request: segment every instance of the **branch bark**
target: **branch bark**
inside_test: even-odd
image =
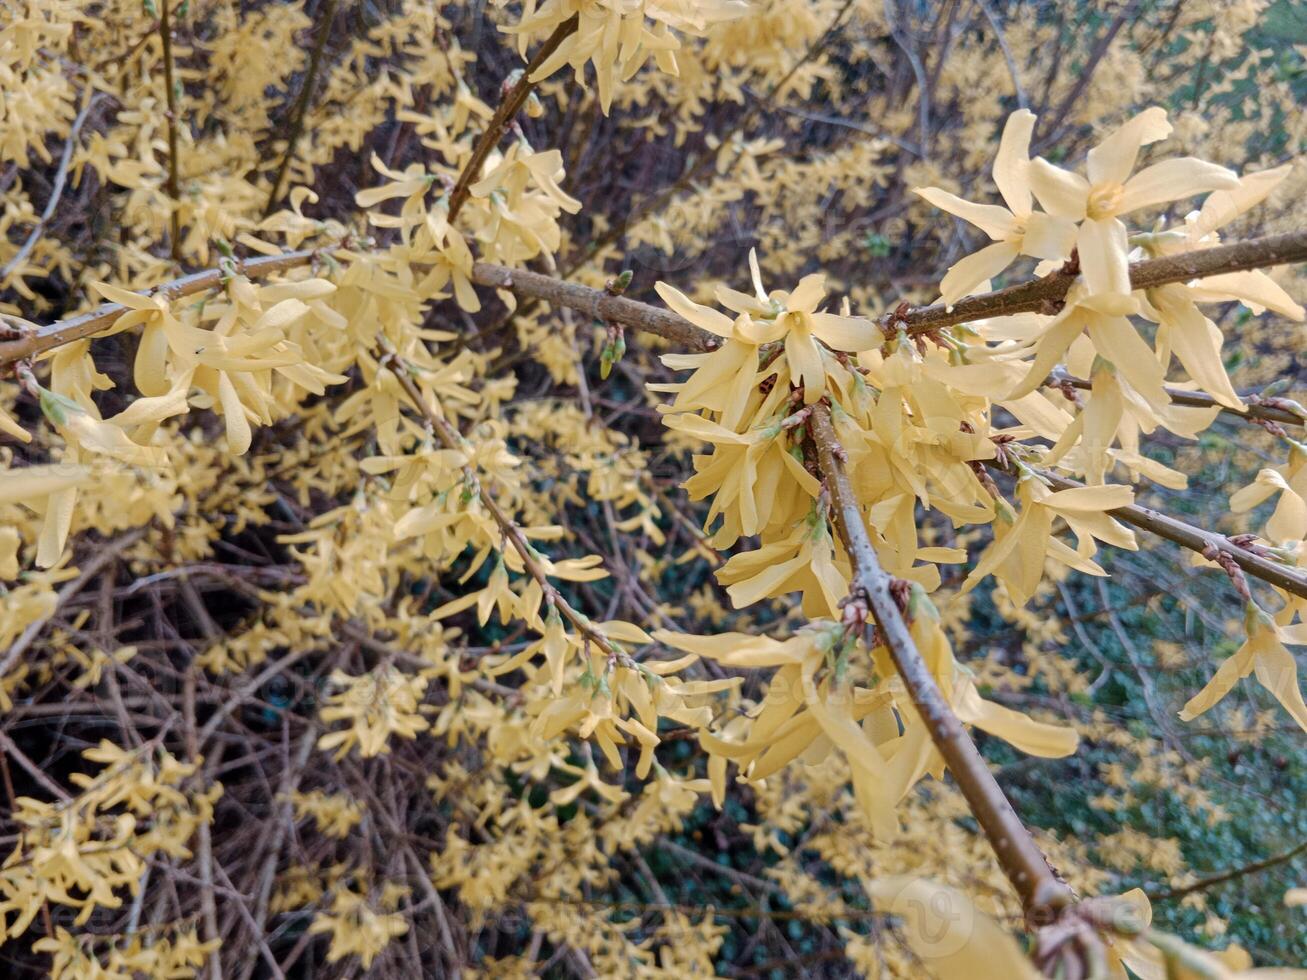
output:
[[[517,295],[565,306],[666,338],[695,350],[711,350],[720,344],[718,338],[668,310],[624,298],[611,297],[601,290],[523,270],[476,262],[472,279],[480,286],[509,289]],[[1138,289],[1209,276],[1307,260],[1307,231],[1260,238],[1131,264],[1131,284]],[[1046,303],[1062,300],[1076,276],[1060,271],[1049,276],[959,301],[950,312],[942,305],[916,307],[882,316],[877,322],[886,331],[901,323],[910,336],[965,322],[1043,309]],[[0,367],[106,330],[127,310],[119,304],[106,304],[87,313],[41,327],[28,336],[0,343]],[[332,252],[333,248],[295,252],[243,261],[239,271],[253,279],[308,264]],[[223,271],[214,269],[166,282],[144,294],[182,298],[220,285]]]
[[[21,338],[0,342],[0,368],[108,330],[129,309],[121,304],[109,303],[100,306],[88,312],[43,326]],[[248,260],[240,263],[240,271],[251,278],[259,278],[307,265],[327,254],[329,250],[306,250]],[[221,285],[225,274],[222,269],[211,269],[178,278],[144,291],[142,295],[163,297],[173,300],[203,292]]]
[[[1028,921],[1035,926],[1050,924],[1075,901],[1069,888],[1059,880],[1011,805],[935,681],[913,641],[906,622],[891,592],[891,578],[881,565],[867,530],[861,509],[841,460],[842,452],[826,404],[817,403],[810,418],[820,469],[830,495],[837,528],[853,565],[854,585],[866,598],[896,668],[936,746],[996,854],[1002,868],[1020,898]]]
[[[1307,231],[1298,231],[1182,253],[1178,255],[1136,262],[1129,265],[1132,289],[1143,289],[1215,275],[1307,261]],[[1047,276],[988,293],[962,299],[950,310],[943,304],[910,308],[902,317],[890,312],[876,321],[887,332],[902,324],[912,335],[972,321],[1027,312],[1038,312],[1064,300],[1077,275],[1060,270]]]

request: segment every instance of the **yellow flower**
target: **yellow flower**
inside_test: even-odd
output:
[[[814,404],[826,391],[825,355],[818,340],[833,350],[856,353],[879,346],[884,341],[880,329],[869,319],[816,311],[826,292],[824,274],[805,275],[793,291],[774,290],[769,293],[763,287],[755,250],[750,251],[749,259],[754,295],[750,296],[722,286],[716,290],[717,301],[737,314],[734,322],[721,313],[695,303],[666,283],[655,284],[658,293],[673,311],[719,337],[753,346],[782,341],[791,380],[803,386],[805,404]],[[740,360],[741,348],[728,345],[714,355],[730,349],[732,362]],[[683,366],[685,361],[668,361],[670,367]]]
[[[572,67],[580,84],[587,60],[594,65],[602,112],[608,114],[616,80],[630,78],[653,53],[660,70],[672,75],[679,74],[674,52],[681,46],[671,30],[702,37],[710,25],[740,17],[750,10],[742,0],[588,0],[547,0],[537,9],[537,0],[527,0],[519,23],[502,30],[518,35],[518,48],[524,55],[529,39],[547,35],[574,15],[579,17],[578,27],[531,76],[533,81],[544,79],[565,65]],[[645,17],[653,21],[652,30],[645,23]]]
[[[1307,446],[1290,440],[1289,459],[1283,466],[1276,468],[1264,468],[1258,474],[1253,484],[1242,488],[1230,497],[1230,510],[1235,513],[1247,512],[1278,492],[1280,497],[1276,507],[1266,526],[1266,537],[1275,544],[1297,542],[1307,538]]]
[[[1175,282],[1148,290],[1141,312],[1159,324],[1157,344],[1163,365],[1173,352],[1193,380],[1224,405],[1241,410],[1243,406],[1226,373],[1221,352],[1223,333],[1198,307],[1196,303],[1241,301],[1258,315],[1268,308],[1298,322],[1304,318],[1304,309],[1262,270],[1248,270],[1207,277],[1189,284]],[[1155,234],[1140,235],[1133,239],[1151,257],[1160,257],[1219,245],[1218,229],[1264,200],[1289,174],[1291,164],[1276,169],[1243,176],[1234,188],[1212,192],[1200,210],[1186,215],[1184,227]]]
[[[1106,514],[1109,510],[1131,504],[1134,497],[1131,488],[1118,485],[1070,488],[1054,492],[1035,476],[1025,476],[1018,482],[1018,496],[1022,503],[1020,515],[1009,525],[1000,520],[995,525],[995,538],[962,585],[963,593],[973,588],[987,575],[993,573],[1005,586],[1014,603],[1022,605],[1031,597],[1044,577],[1044,560],[1049,557],[1087,574],[1101,576],[1106,574],[1092,559],[1097,549],[1095,538],[1122,549],[1137,550],[1134,533]],[[1062,517],[1077,535],[1078,545],[1075,550],[1053,536],[1053,521]]]
[[[1029,176],[1029,144],[1037,116],[1022,108],[1011,114],[1005,126],[993,168],[993,177],[1007,208],[969,202],[936,187],[912,188],[913,192],[937,207],[974,225],[986,233],[994,243],[952,265],[939,285],[943,302],[949,306],[1007,268],[1020,254],[1047,260],[1062,260],[1068,256],[1075,242],[1076,224],[1067,218],[1033,211]]]
[[[1255,673],[1258,682],[1279,700],[1303,729],[1307,732],[1307,707],[1297,681],[1297,666],[1294,657],[1286,648],[1285,643],[1307,644],[1307,626],[1287,627],[1278,626],[1255,602],[1248,602],[1245,611],[1246,640],[1239,649],[1222,663],[1209,683],[1184,705],[1180,713],[1181,720],[1188,721],[1204,713],[1222,700],[1240,679]]]
[[[1080,222],[1076,240],[1082,276],[1090,292],[1085,304],[1107,314],[1127,314],[1137,311],[1129,280],[1127,230],[1119,217],[1149,206],[1183,199],[1208,191],[1238,187],[1238,177],[1228,169],[1193,158],[1176,158],[1156,163],[1131,176],[1141,147],[1168,137],[1172,128],[1162,108],[1153,107],[1135,116],[1105,138],[1087,155],[1088,178],[1061,168],[1040,157],[1032,161],[1029,173],[1030,187],[1040,204],[1051,214]]]

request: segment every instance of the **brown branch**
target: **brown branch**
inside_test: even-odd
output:
[[[170,0],[163,0],[160,6],[159,31],[162,43],[166,92],[166,113],[168,148],[168,160],[167,189],[170,199],[170,253],[173,260],[178,261],[181,255],[179,156],[177,128],[178,122],[178,111],[175,87],[171,29]]]
[[[549,303],[554,306],[575,309],[597,320],[610,321],[663,337],[685,347],[700,351],[713,349],[720,343],[719,339],[671,311],[611,294],[606,291],[532,272],[485,263],[475,263],[472,280],[480,285],[510,290],[518,295]]]
[[[1260,872],[1290,861],[1307,850],[1307,839],[1289,850],[1255,862],[1200,879],[1185,886],[1158,893],[1149,893],[1149,899],[1155,902],[1176,900],[1197,892],[1243,877]]]
[[[1226,555],[1247,574],[1300,597],[1307,598],[1307,571],[1283,564],[1236,544],[1226,535],[1201,529],[1155,510],[1135,504],[1109,510],[1107,514],[1123,522],[1150,532],[1200,554],[1212,551]],[[1044,470],[1034,470],[1055,490],[1083,487],[1081,483]],[[1002,464],[992,461],[987,464],[996,469],[1007,471]]]
[[[1005,874],[1018,894],[1028,921],[1033,925],[1049,925],[1075,901],[1068,887],[1060,881],[997,783],[975,745],[943,695],[914,642],[891,590],[892,579],[881,565],[865,525],[862,510],[841,461],[842,452],[825,403],[816,404],[810,418],[820,469],[830,495],[836,524],[854,570],[853,586],[865,597],[900,676],[936,746],[996,854]]]
[[[467,200],[472,183],[479,179],[483,163],[497,145],[538,82],[532,80],[532,74],[553,54],[566,38],[577,30],[580,16],[574,15],[557,27],[536,52],[517,81],[498,106],[487,127],[473,148],[471,156],[463,168],[449,198],[448,220],[452,223]]]
[[[320,25],[301,88],[293,109],[285,150],[279,165],[264,208],[264,218],[272,214],[280,196],[282,187],[294,155],[297,144],[302,132],[310,101],[314,91],[326,44],[338,10],[338,0],[326,0],[325,9],[320,15]]]
[[[1221,404],[1212,396],[1204,392],[1185,390],[1167,386],[1164,390],[1173,404],[1189,407],[1206,408],[1219,408],[1222,412],[1246,419],[1258,419],[1293,425],[1307,425],[1307,416],[1291,408],[1283,407],[1271,401],[1264,403],[1257,400],[1260,396],[1253,394],[1242,396],[1247,403],[1245,409],[1241,410]],[[1092,390],[1092,382],[1056,371],[1051,374],[1046,384],[1052,387],[1068,386],[1080,390]]]
[[[1063,130],[1067,115],[1079,100],[1091,81],[1100,63],[1123,26],[1133,20],[1139,4],[1138,0],[1133,0],[1124,6],[1099,38],[1084,65],[1077,74],[1076,80],[1055,111],[1047,117],[1047,126],[1036,143],[1036,152],[1042,152]]]
[[[0,679],[2,679],[27,650],[50,619],[77,594],[98,576],[103,568],[116,559],[128,548],[144,537],[147,527],[139,527],[126,532],[107,542],[102,542],[92,554],[88,555],[76,578],[66,583],[57,594],[54,607],[48,613],[30,622],[0,658]]]
[[[121,304],[107,303],[83,314],[42,326],[28,335],[9,341],[0,341],[0,367],[41,354],[66,344],[89,337],[108,329],[129,309]],[[141,295],[162,297],[173,300],[203,292],[221,285],[227,273],[221,269],[211,269],[178,278],[144,291]],[[259,278],[309,264],[326,254],[327,250],[305,250],[276,256],[262,257],[241,262],[239,268],[241,273],[251,278]]]
[[[1129,266],[1132,289],[1143,289],[1215,275],[1307,261],[1307,231],[1299,231],[1191,251],[1172,256],[1135,262]],[[901,323],[910,335],[973,321],[1028,312],[1038,312],[1063,301],[1077,274],[1060,270],[1047,276],[992,292],[959,300],[950,310],[943,304],[911,308],[902,315],[892,312],[880,318],[877,323],[889,333]]]
[[[605,293],[576,283],[487,263],[476,263],[472,279],[481,286],[509,289],[520,296],[548,301],[670,339],[695,350],[713,350],[720,342],[718,338],[668,310]],[[1266,237],[1130,264],[1131,285],[1140,289],[1215,275],[1307,260],[1307,231]],[[943,305],[910,308],[903,312],[893,311],[877,322],[885,331],[900,323],[910,336],[965,322],[1044,308],[1048,302],[1061,301],[1076,276],[1060,271],[1040,279],[962,300],[949,313]],[[128,309],[118,304],[105,304],[87,313],[43,326],[21,339],[0,342],[0,367],[108,329]],[[332,252],[322,248],[242,261],[240,273],[254,279],[307,264]],[[176,299],[220,286],[225,272],[216,268],[180,278],[147,290],[143,295],[164,295]]]

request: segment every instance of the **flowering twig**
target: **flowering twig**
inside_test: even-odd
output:
[[[996,854],[1003,869],[1020,898],[1029,923],[1040,926],[1051,924],[1075,901],[1069,888],[1058,879],[984,762],[975,745],[943,695],[914,642],[892,590],[892,580],[881,565],[866,528],[862,512],[840,457],[841,448],[826,405],[817,403],[809,420],[823,477],[830,494],[836,525],[853,567],[853,586],[867,603],[901,679],[939,751]]]
[[[592,643],[611,660],[626,662],[629,658],[611,644],[606,635],[583,614],[573,608],[550,581],[535,552],[518,525],[504,511],[496,499],[485,489],[471,464],[463,464],[462,469],[467,484],[474,487],[481,502],[497,525],[504,540],[509,543],[520,557],[527,572],[540,586],[547,602],[569,621],[587,643]],[[433,409],[418,387],[409,369],[383,337],[379,342],[385,352],[378,362],[393,373],[407,396],[429,425],[433,433],[447,449],[458,451],[464,447],[464,440],[451,423]]]
[[[576,309],[602,320],[612,320],[699,351],[715,349],[720,340],[671,311],[564,280],[480,261],[474,265],[472,280],[479,285],[513,291],[522,296]],[[1134,288],[1145,288],[1214,275],[1307,260],[1307,231],[1261,238],[1130,264],[1131,281]],[[958,301],[950,314],[942,304],[892,312],[910,336],[925,334],[945,326],[1019,312],[1036,312],[1047,299],[1063,297],[1075,277],[1062,270],[1044,278]],[[23,339],[0,342],[0,367],[108,329],[128,309],[118,304],[105,304],[93,311],[43,326]],[[312,263],[333,250],[320,248],[249,260],[243,263],[242,272],[252,279]],[[146,294],[177,298],[202,292],[221,283],[224,273],[216,268],[161,284]]]
[[[1261,549],[1253,550],[1246,537],[1231,538],[1219,533],[1204,530],[1152,509],[1135,504],[1106,511],[1111,517],[1171,541],[1215,561],[1229,572],[1231,565],[1245,573],[1300,597],[1307,598],[1307,572],[1273,560]],[[1052,489],[1061,490],[1082,487],[1082,483],[1042,470],[1033,470],[1037,476],[1047,482]],[[999,469],[1007,468],[996,464]]]
[[[461,171],[449,198],[448,221],[453,222],[467,199],[472,183],[479,179],[483,165],[538,83],[530,77],[557,49],[565,39],[578,29],[579,15],[573,15],[554,30],[537,51],[513,86],[504,97],[472,151],[471,156]]]
[[[1172,403],[1188,407],[1209,408],[1218,408],[1223,412],[1253,421],[1261,420],[1282,424],[1307,425],[1307,415],[1296,408],[1296,404],[1288,399],[1254,395],[1243,396],[1247,408],[1240,410],[1220,403],[1209,394],[1199,391],[1189,391],[1167,386],[1165,390]],[[1046,384],[1051,387],[1063,388],[1064,394],[1068,389],[1092,390],[1092,381],[1071,376],[1060,370],[1056,370],[1050,374]]]

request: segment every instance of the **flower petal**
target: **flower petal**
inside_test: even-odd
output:
[[[820,352],[811,334],[804,330],[791,329],[785,339],[785,350],[792,377],[804,385],[805,395],[805,404],[812,404],[822,397],[825,390],[825,373]]]
[[[1212,190],[1237,188],[1239,184],[1237,175],[1229,169],[1192,157],[1165,160],[1141,170],[1125,183],[1123,197],[1115,213],[1124,214],[1145,207],[1167,202],[1181,200]]]
[[[1197,217],[1189,224],[1189,233],[1192,240],[1200,240],[1264,200],[1288,175],[1292,168],[1292,164],[1286,164],[1278,168],[1245,175],[1239,180],[1238,187],[1214,192],[1204,202]]]
[[[726,338],[732,335],[733,325],[730,318],[718,311],[695,303],[674,287],[660,281],[655,284],[655,290],[671,310],[696,325],[720,337]]]
[[[1034,196],[1045,210],[1054,215],[1078,221],[1085,217],[1090,185],[1084,177],[1056,166],[1041,158],[1037,158],[1031,162],[1028,172],[1029,183]]]
[[[1067,258],[1075,244],[1076,234],[1076,225],[1073,220],[1040,212],[1031,214],[1026,220],[1024,233],[1021,243],[1022,254],[1046,260],[1062,261]]]
[[[1124,378],[1136,392],[1156,411],[1161,411],[1170,403],[1164,389],[1165,373],[1155,353],[1141,337],[1130,321],[1125,316],[1090,316],[1088,322],[1088,333],[1098,353],[1116,367],[1119,376]]]
[[[940,284],[940,290],[944,303],[951,308],[958,300],[972,292],[977,286],[1001,272],[1018,256],[1020,247],[1019,242],[999,241],[963,258],[950,267]]]
[[[787,309],[795,312],[812,312],[826,294],[825,275],[821,273],[804,276],[795,288],[789,295],[787,303]]]
[[[1269,309],[1296,321],[1304,320],[1304,308],[1265,273],[1259,270],[1249,270],[1208,277],[1190,287],[1195,300],[1217,302],[1236,299],[1250,308],[1256,315]]]
[[[1037,117],[1027,109],[1019,109],[1011,114],[1006,122],[993,168],[993,177],[1002,197],[1014,214],[1020,216],[1030,215],[1032,199],[1027,173],[1029,166],[1029,144]]]
[[[1077,246],[1082,276],[1090,294],[1083,304],[1102,313],[1125,314],[1135,312],[1137,304],[1130,295],[1131,291],[1128,261],[1128,241],[1126,227],[1116,217],[1085,221],[1080,225],[1077,236]]]
[[[913,192],[941,210],[960,218],[979,228],[993,240],[998,241],[1013,237],[1019,233],[1019,226],[1012,213],[1002,207],[970,202],[938,188],[912,188]]]
[[[856,353],[878,347],[884,342],[883,334],[874,322],[864,317],[849,317],[826,313],[813,313],[811,317],[814,334],[827,345],[837,350]]]
[[[1135,116],[1110,134],[1088,153],[1087,170],[1090,182],[1095,185],[1106,183],[1124,184],[1134,167],[1140,148],[1169,136],[1172,128],[1166,117],[1166,111],[1159,107],[1151,107]]]

